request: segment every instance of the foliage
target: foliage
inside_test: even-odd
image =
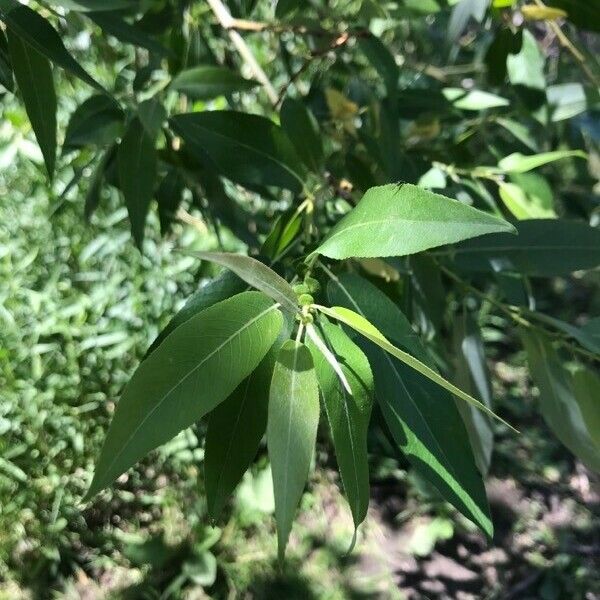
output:
[[[265,431],[272,470],[280,559],[309,473],[318,430],[320,394],[355,528],[365,519],[368,500],[367,440],[374,401],[392,441],[444,498],[491,537],[494,531],[482,480],[491,451],[490,416],[511,427],[495,413],[475,314],[492,310],[508,318],[524,342],[532,377],[541,392],[540,411],[558,438],[591,469],[599,469],[600,451],[594,429],[599,409],[590,399],[597,396],[597,318],[578,328],[537,310],[536,299],[550,278],[596,268],[600,262],[597,198],[590,191],[597,182],[598,135],[585,124],[598,107],[599,66],[585,45],[571,39],[580,27],[598,30],[598,16],[576,2],[535,3],[461,0],[450,11],[444,3],[401,2],[387,9],[374,2],[278,2],[275,10],[255,2],[116,1],[100,5],[90,0],[40,3],[37,11],[14,0],[0,0],[0,14],[8,35],[0,46],[3,82],[8,100],[16,82],[51,181],[60,167],[73,169],[73,188],[92,175],[83,212],[91,218],[108,192],[123,199],[135,244],[146,260],[156,260],[155,240],[146,238],[153,200],[157,200],[161,232],[167,236],[184,206],[202,214],[201,226],[213,232],[221,247],[255,255],[203,252],[179,259],[189,266],[210,261],[233,271],[195,294],[155,341],[123,391],[111,421],[86,500],[115,481],[151,451],[208,415],[206,500],[215,519],[256,454]],[[73,112],[61,140],[53,78],[56,70],[95,89]],[[92,32],[94,53],[102,60],[122,66],[117,78],[101,85],[77,59],[68,31]],[[545,32],[553,33],[566,52],[546,56],[539,41]],[[462,378],[452,362],[452,347],[463,349]],[[249,424],[239,445],[234,434],[241,417]],[[445,44],[456,66],[447,66],[437,47]],[[259,32],[251,48],[237,30]],[[451,327],[453,322],[468,315],[470,330]],[[133,343],[117,337],[101,345]],[[227,440],[226,453],[211,439]],[[571,81],[576,67],[585,82]]]

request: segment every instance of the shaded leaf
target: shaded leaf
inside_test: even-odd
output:
[[[149,136],[139,119],[135,118],[131,121],[118,149],[117,160],[120,186],[128,210],[132,233],[136,244],[141,251],[142,249],[145,231],[145,224],[153,194],[157,175],[157,156],[153,141]]]
[[[201,113],[182,114],[173,116],[170,121],[177,134],[181,136],[189,147],[190,151],[204,156],[208,155],[223,175],[242,184],[253,185],[271,185],[285,188],[298,193],[303,187],[302,176],[304,169],[290,141],[281,128],[271,121],[261,116],[232,111],[206,111]]]
[[[594,372],[588,369],[578,369],[575,373],[573,378],[574,384],[574,395],[580,409],[582,417],[590,437],[600,453],[600,377]]]
[[[257,81],[244,78],[236,72],[225,67],[210,65],[201,65],[182,71],[174,78],[170,86],[171,88],[195,99],[204,100],[215,98],[221,96],[227,96],[235,92],[247,91],[259,85]]]
[[[323,153],[323,147],[317,122],[312,114],[301,101],[287,97],[282,104],[280,113],[281,125],[283,129],[288,136],[294,146],[299,157],[302,159],[306,166],[314,172],[319,172],[322,167],[324,158]]]
[[[57,103],[52,72],[49,61],[31,45],[17,34],[10,28],[7,33],[8,44],[11,62],[16,80],[24,102],[25,108],[37,140],[43,155],[48,175],[52,179],[55,170],[57,143],[57,123],[56,119]]]
[[[267,432],[268,450],[272,468],[278,541],[278,554],[281,561],[283,559],[293,520],[307,480],[315,444],[319,417],[319,389],[310,351],[301,343],[289,340],[282,347],[278,354],[270,389]]]

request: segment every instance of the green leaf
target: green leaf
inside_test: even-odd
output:
[[[294,240],[302,227],[303,219],[302,215],[297,209],[293,208],[279,216],[273,228],[264,242],[261,248],[261,253],[273,260],[277,259],[289,246]]]
[[[300,6],[305,3],[301,0],[277,0],[275,11],[275,15],[277,19],[282,19],[286,17],[300,8]]]
[[[600,104],[600,94],[598,90],[594,88],[586,88],[580,83],[563,83],[550,86],[546,89],[547,100],[551,110],[551,118],[553,122],[557,122],[572,118],[591,109],[597,108]]]
[[[498,166],[503,172],[524,173],[553,162],[564,159],[576,157],[586,159],[588,154],[579,150],[571,151],[556,151],[527,156],[519,153],[515,153],[508,156],[499,161]]]
[[[599,452],[600,452],[600,378],[598,374],[588,369],[578,369],[575,373],[573,378],[574,384],[574,392],[575,398],[579,406],[583,420],[585,424],[589,435]]]
[[[51,5],[60,6],[71,10],[84,11],[108,11],[120,9],[124,9],[136,7],[139,3],[139,0],[51,0]]]
[[[225,67],[210,65],[201,65],[182,71],[174,78],[170,86],[172,90],[178,91],[197,100],[206,100],[222,96],[228,96],[235,92],[247,91],[257,86],[258,82],[254,80],[246,79],[236,72]]]
[[[387,89],[388,95],[393,95],[397,90],[400,73],[394,57],[384,43],[375,35],[369,34],[358,39],[358,44],[360,49],[365,55],[383,80]]]
[[[484,18],[491,0],[460,0],[454,5],[448,26],[448,37],[450,41],[455,41],[460,37],[472,18],[480,23]]]
[[[94,477],[86,497],[88,499],[107,486],[151,450],[164,443],[200,419],[228,397],[244,378],[258,366],[276,339],[282,326],[283,318],[272,301],[259,292],[246,292],[214,305],[197,314],[172,332],[148,358],[143,361],[127,385],[118,404],[97,463]]]
[[[525,219],[548,218],[556,217],[554,209],[542,206],[539,202],[536,202],[536,198],[530,196],[518,185],[501,181],[499,184],[499,191],[500,197],[507,208],[516,218],[521,220]]]
[[[283,559],[293,520],[307,480],[315,444],[319,417],[319,389],[310,351],[301,343],[288,340],[279,351],[270,389],[267,432],[268,451],[271,463],[275,500],[275,513],[277,525],[279,560]]]
[[[157,175],[157,155],[153,141],[149,136],[139,119],[135,118],[130,123],[118,150],[117,160],[120,185],[128,211],[133,237],[138,248],[142,251],[144,236],[145,224],[153,194]]]
[[[305,165],[315,173],[319,173],[322,169],[324,159],[322,142],[317,122],[312,114],[301,101],[287,97],[282,104],[280,113],[281,125],[284,131],[288,136],[295,148],[298,155],[303,161]]]
[[[561,331],[577,341],[584,348],[596,354],[600,354],[600,317],[594,319],[590,319],[584,326],[577,327],[563,321],[542,313],[536,312],[532,312],[527,314],[529,314],[545,324],[547,324]]]
[[[454,322],[454,335],[453,346],[456,369],[455,374],[455,383],[461,388],[480,398],[488,408],[492,408],[492,392],[488,369],[486,364],[484,347],[478,326],[472,315],[465,310],[462,315],[456,315]],[[488,474],[493,447],[493,432],[489,419],[474,407],[458,402],[457,406],[465,424],[478,468],[483,475]]]
[[[14,81],[12,67],[10,59],[8,44],[4,31],[0,30],[0,85],[4,86],[5,89],[9,91],[14,91]]]
[[[374,395],[374,387],[373,376],[367,358],[362,352],[348,337],[342,329],[329,323],[326,319],[320,319],[317,335],[322,334],[324,341],[339,363],[351,390],[351,394],[341,385],[338,375],[316,345],[309,340],[308,346],[312,354],[316,372],[333,440],[334,447],[345,493],[347,497],[353,517],[355,529],[363,522],[366,516],[369,502],[369,470],[367,450],[367,436]]]
[[[204,111],[206,112],[177,115],[173,116],[170,121],[176,133],[181,136],[188,146],[190,151],[204,157],[207,154],[224,176],[242,184],[276,186],[298,192],[302,189],[304,169],[291,142],[281,128],[271,121],[261,116],[233,111]]]
[[[460,88],[444,88],[443,93],[444,97],[453,104],[454,108],[467,111],[478,111],[508,106],[510,105],[509,100],[491,93],[478,90],[467,90]]]
[[[105,150],[97,164],[95,169],[85,198],[84,211],[84,218],[89,221],[99,204],[101,192],[106,170],[109,163],[114,160],[117,152],[117,146],[114,144]]]
[[[48,174],[51,180],[55,171],[57,141],[57,123],[56,119],[57,103],[52,72],[49,61],[31,45],[8,28],[7,37],[13,71],[23,99],[28,117],[43,155]]]
[[[393,438],[416,470],[427,480],[432,483],[444,498],[477,524],[491,537],[492,525],[481,475],[477,469],[467,434],[456,405],[450,394],[414,370],[395,360],[384,351],[363,339],[359,344],[367,356],[374,373],[376,398]],[[327,293],[329,300],[353,309],[371,321],[389,337],[433,367],[431,360],[407,319],[390,298],[366,280],[355,275],[343,275],[328,284]]]
[[[414,357],[391,344],[379,330],[361,315],[347,308],[335,306],[330,308],[316,305],[317,309],[332,318],[337,320],[353,329],[383,349],[390,354],[454,395],[471,405],[492,416],[512,429],[517,431],[505,421],[496,415],[486,406],[445,379],[430,367]]]
[[[87,73],[72,56],[65,47],[60,36],[52,26],[40,15],[28,7],[20,4],[14,0],[0,0],[0,17],[6,24],[9,29],[47,58],[54,63],[77,77],[89,85],[104,93],[109,93]]]
[[[156,338],[147,351],[146,356],[150,355],[175,329],[195,316],[206,309],[235,295],[239,294],[247,289],[246,284],[235,275],[229,271],[224,271],[189,297],[182,309],[176,314]]]
[[[225,253],[199,252],[192,252],[190,255],[222,266],[232,271],[249,284],[272,298],[288,311],[294,314],[299,310],[297,297],[290,284],[269,267],[257,260],[248,256]]]
[[[540,408],[543,416],[549,427],[563,444],[588,467],[596,472],[600,472],[600,447],[596,446],[589,434],[577,400],[574,395],[572,378],[552,346],[548,337],[540,331],[522,329],[520,333],[526,350],[531,376],[540,392]]]
[[[461,269],[469,271],[511,271],[529,275],[549,277],[566,274],[579,270],[591,269],[600,265],[600,230],[582,222],[559,219],[525,220],[517,223],[518,235],[494,234],[481,239],[463,242],[450,252],[455,256],[456,263]]]
[[[527,29],[524,29],[522,36],[522,47],[518,53],[509,55],[507,59],[507,70],[510,83],[514,86],[521,86],[532,89],[544,90],[546,86],[546,81],[544,72],[545,60],[545,56],[541,51],[535,38]]]
[[[178,169],[174,168],[170,168],[162,180],[156,192],[161,232],[163,236],[168,234],[175,219],[182,200],[185,187],[185,183],[183,177]]]
[[[119,13],[113,13],[103,10],[100,11],[88,12],[87,16],[92,20],[106,33],[114,37],[125,44],[130,44],[145,49],[162,57],[168,54],[167,49],[147,34],[144,30],[137,26],[129,23],[120,17]]]
[[[283,327],[276,342],[256,370],[238,386],[228,398],[214,409],[209,418],[205,446],[205,479],[208,513],[214,521],[218,519],[229,496],[237,486],[245,472],[255,458],[267,425],[270,386],[273,374],[275,362],[281,345],[288,339],[292,329],[291,318]]]
[[[79,105],[71,116],[67,128],[63,145],[63,153],[89,145],[104,147],[112,143],[122,134],[124,127],[124,112],[110,98],[103,94],[92,96]]]
[[[513,227],[508,222],[441,195],[407,184],[402,185],[390,184],[369,189],[358,205],[339,222],[330,232],[316,252],[335,259],[343,259],[353,257],[374,257],[399,256],[417,253],[427,249],[494,232],[513,231]]]
[[[137,110],[137,115],[144,127],[149,138],[154,142],[157,138],[165,121],[167,120],[167,111],[161,102],[155,97],[153,97],[140,103]]]

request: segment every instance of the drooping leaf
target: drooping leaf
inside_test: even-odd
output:
[[[591,469],[600,473],[600,447],[595,445],[587,429],[577,400],[574,395],[572,378],[554,349],[548,337],[540,331],[522,329],[520,333],[526,350],[531,376],[540,392],[539,402],[542,414],[549,427],[563,444],[575,455]]]
[[[0,0],[0,17],[11,31],[51,61],[77,77],[100,92],[107,93],[105,89],[88,74],[71,55],[65,47],[59,35],[46,19],[30,8],[21,4],[15,0]]]
[[[288,311],[294,314],[299,310],[297,297],[290,284],[269,267],[254,258],[242,255],[223,253],[201,252],[193,252],[192,255],[203,260],[209,261],[229,269],[249,284],[272,298]]]
[[[14,80],[9,51],[8,44],[4,31],[0,31],[0,84],[9,91],[14,91]]]
[[[182,201],[185,186],[183,177],[177,168],[171,168],[164,177],[157,189],[156,194],[161,232],[163,236],[169,232],[172,224],[176,218],[176,215]]]
[[[417,253],[435,247],[494,232],[510,232],[514,229],[508,222],[441,195],[407,184],[402,185],[390,184],[369,189],[355,208],[342,219],[330,232],[316,252],[334,259],[343,259],[351,257],[374,257],[399,256]]]
[[[359,526],[366,517],[369,500],[369,469],[367,451],[367,436],[374,394],[373,376],[367,359],[360,349],[349,339],[342,329],[323,319],[319,323],[319,331],[322,335],[324,342],[337,359],[349,384],[352,394],[348,393],[341,384],[337,374],[315,344],[309,341],[308,346],[312,354],[318,381],[332,436],[336,457],[342,480],[343,486],[353,517],[355,528]]]
[[[572,151],[558,151],[542,153],[528,156],[517,153],[512,154],[499,161],[498,166],[502,171],[516,173],[525,173],[532,170],[553,162],[564,159],[576,157],[585,159],[587,156],[584,152],[577,150]]]
[[[290,337],[293,319],[287,319],[274,345],[254,372],[240,384],[230,396],[213,410],[209,418],[205,444],[205,479],[208,513],[214,521],[218,519],[229,496],[241,480],[244,473],[255,458],[262,438],[266,431],[269,400],[269,392],[276,359],[282,344]]]
[[[288,136],[295,148],[298,155],[303,161],[306,166],[314,172],[319,173],[322,167],[324,158],[323,153],[323,147],[317,122],[302,101],[287,97],[282,104],[280,113],[281,125],[283,129]]]
[[[570,273],[574,271],[594,268],[600,265],[600,229],[592,227],[582,222],[559,219],[537,220],[523,220],[517,224],[518,235],[493,234],[484,238],[463,242],[450,252],[455,256],[456,263],[461,269],[469,271],[511,271],[529,275],[550,277]]]
[[[87,145],[93,145],[104,147],[110,144],[122,134],[124,126],[124,112],[110,98],[103,94],[92,96],[83,102],[72,114],[68,124],[63,145],[63,153],[80,148]]]
[[[118,149],[117,161],[118,165],[119,181],[128,211],[132,233],[136,244],[141,251],[145,233],[145,224],[153,194],[157,175],[157,156],[153,140],[149,136],[140,120],[136,118],[131,121]]]
[[[272,468],[277,528],[279,559],[283,559],[293,520],[307,480],[315,444],[319,417],[319,389],[311,354],[307,347],[301,343],[289,340],[282,347],[278,354],[270,389],[268,414],[267,435],[268,450]]]
[[[471,315],[465,311],[462,315],[457,315],[454,322],[454,336],[453,345],[455,366],[455,381],[458,387],[467,391],[482,400],[488,408],[492,409],[492,393],[491,384],[485,358],[483,343],[477,324]],[[478,468],[483,475],[487,474],[490,465],[493,446],[493,431],[488,417],[473,407],[458,401],[457,406],[465,424],[467,430]]]
[[[578,369],[574,374],[573,378],[574,386],[574,394],[589,435],[600,454],[600,378],[598,374],[588,369]]]
[[[118,147],[114,144],[105,150],[96,166],[90,182],[90,185],[86,194],[84,208],[84,217],[88,222],[101,201],[100,200],[101,192],[107,166],[115,159]]]
[[[244,282],[230,271],[224,271],[189,297],[182,309],[173,317],[165,328],[160,333],[148,349],[146,356],[150,355],[175,329],[199,313],[212,306],[248,289]]]
[[[257,367],[273,344],[282,327],[283,317],[271,300],[259,292],[246,292],[214,305],[199,313],[174,330],[139,367],[129,382],[118,404],[97,463],[92,483],[86,497],[90,498],[112,482],[146,454],[201,418],[231,394],[241,381]]]
[[[449,393],[412,369],[395,360],[384,351],[366,340],[358,342],[368,358],[374,373],[376,397],[393,438],[416,470],[438,490],[443,497],[491,536],[492,526],[482,479],[477,469],[464,425],[455,403]],[[327,293],[330,302],[342,304],[369,319],[391,339],[434,368],[428,354],[406,318],[391,299],[366,280],[354,275],[343,275],[328,284]]]
[[[330,317],[350,327],[380,347],[393,356],[462,400],[502,422],[513,430],[515,429],[499,417],[483,404],[448,381],[437,372],[421,361],[393,345],[376,327],[361,315],[350,309],[338,306],[330,307],[317,306],[318,310]]]
[[[57,123],[56,119],[57,105],[53,76],[49,61],[24,39],[8,28],[7,37],[12,67],[30,122],[43,155],[48,175],[52,179],[55,170],[57,143]]]
[[[174,90],[178,91],[192,98],[200,100],[206,100],[222,96],[227,96],[235,92],[242,92],[252,89],[258,85],[257,81],[244,78],[236,72],[225,67],[210,65],[201,65],[182,71],[174,78],[170,86]]]
[[[239,183],[249,185],[270,185],[289,189],[294,192],[302,190],[304,169],[292,144],[281,128],[271,121],[261,116],[233,111],[207,111],[199,113],[183,114],[174,116],[169,120],[177,134],[181,136],[188,146],[190,151],[203,156],[208,155],[223,175]]]

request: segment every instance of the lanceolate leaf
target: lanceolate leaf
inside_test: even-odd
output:
[[[326,319],[321,319],[319,323],[323,338],[330,350],[336,357],[351,388],[351,394],[345,390],[333,368],[313,342],[308,343],[314,361],[316,373],[332,435],[335,451],[344,489],[352,512],[355,527],[359,526],[366,517],[369,500],[369,469],[367,451],[367,435],[374,394],[373,376],[367,359],[360,349],[351,341],[342,329],[329,323]]]
[[[392,184],[369,189],[357,206],[334,227],[316,252],[335,259],[343,259],[353,257],[374,257],[399,256],[417,253],[431,248],[494,232],[510,232],[514,229],[509,223],[459,202],[409,184],[399,185]]]
[[[261,116],[233,111],[204,111],[206,112],[177,115],[171,118],[173,128],[189,146],[189,150],[202,156],[208,155],[223,175],[241,184],[275,186],[298,192],[302,189],[304,168],[292,144],[281,128],[271,121]]]
[[[310,352],[306,346],[298,342],[289,340],[283,346],[278,355],[271,384],[269,401],[267,434],[268,450],[272,468],[278,541],[278,554],[281,561],[283,559],[292,524],[308,475],[315,444],[319,417],[319,395],[318,384]]]
[[[466,241],[448,252],[453,255],[460,269],[472,271],[512,271],[529,275],[549,277],[566,274],[579,270],[595,268],[600,264],[600,229],[582,222],[559,219],[537,220],[523,220],[517,224],[518,235],[495,234],[479,239]]]
[[[157,174],[157,156],[153,141],[148,134],[139,119],[135,118],[131,122],[119,147],[117,160],[118,164],[119,180],[129,215],[132,233],[136,244],[141,251],[143,245],[145,225],[154,190]]]
[[[177,328],[163,342],[139,367],[128,384],[119,402],[98,461],[92,483],[85,498],[89,498],[111,483],[146,454],[201,418],[231,394],[241,381],[257,367],[273,344],[282,327],[283,317],[271,300],[259,292],[245,292],[215,305],[196,315]]]
[[[209,65],[204,65],[191,68],[181,72],[175,77],[171,84],[170,88],[199,100],[204,100],[222,96],[227,96],[235,92],[247,91],[257,86],[257,81],[246,79],[236,72],[224,67]]]
[[[517,173],[524,173],[559,160],[576,157],[585,159],[587,156],[584,152],[577,150],[572,151],[559,151],[536,154],[537,155],[524,155],[519,153],[515,153],[508,156],[499,161],[498,166],[502,171]]]
[[[317,173],[321,170],[324,158],[323,153],[323,145],[316,120],[302,101],[291,98],[286,98],[282,104],[280,114],[281,124],[283,129],[289,137],[295,148],[299,157],[302,159],[308,168]]]
[[[54,175],[57,143],[56,138],[57,123],[56,118],[57,104],[51,67],[48,60],[26,41],[9,29],[7,37],[13,71],[23,99],[27,113],[37,140],[43,155],[46,168],[51,179]]]
[[[28,7],[21,4],[15,0],[0,0],[0,17],[6,24],[9,29],[51,61],[74,75],[89,85],[102,92],[107,93],[105,89],[90,76],[79,64],[66,49],[58,33],[43,17]]]
[[[280,347],[290,337],[293,321],[290,317],[285,323],[276,342],[256,370],[237,387],[235,391],[210,414],[205,443],[205,478],[208,513],[214,521],[218,519],[228,498],[240,481],[256,455],[267,425],[269,393],[275,363]]]
[[[152,353],[162,342],[170,334],[178,327],[199,313],[212,306],[248,289],[244,282],[231,272],[225,271],[202,287],[188,298],[187,302],[179,312],[175,315],[154,341],[148,350],[146,356]]]
[[[9,91],[14,91],[14,81],[7,40],[4,31],[0,31],[0,85],[4,86]]]
[[[588,369],[582,369],[576,371],[573,378],[575,398],[578,404],[589,435],[600,454],[600,378],[598,374]]]
[[[392,345],[379,330],[361,315],[352,310],[342,307],[333,307],[329,308],[317,305],[318,310],[330,317],[347,325],[383,349],[390,354],[454,395],[497,419],[514,430],[512,426],[496,415],[482,403],[449,382],[430,367],[409,354]]]
[[[596,446],[589,434],[578,403],[574,395],[572,378],[552,346],[548,337],[543,333],[528,329],[520,332],[526,350],[531,376],[540,391],[539,401],[542,414],[549,427],[567,448],[591,469],[600,472],[600,447]]]
[[[71,10],[86,11],[97,11],[104,10],[108,11],[112,10],[121,9],[132,8],[139,4],[139,0],[52,0],[51,4],[64,7]]]
[[[394,359],[383,350],[363,339],[359,344],[366,353],[374,373],[376,397],[388,426],[396,442],[419,473],[436,487],[441,495],[491,536],[492,526],[482,478],[477,469],[466,431],[455,403],[449,393],[412,369]],[[344,275],[328,284],[327,294],[330,301],[348,306],[370,320],[397,344],[401,345],[433,367],[425,349],[414,333],[408,320],[390,299],[369,282],[355,275]]]
[[[84,208],[84,218],[89,221],[92,215],[100,203],[102,186],[104,179],[106,169],[109,163],[114,160],[117,150],[116,144],[112,144],[102,155],[96,166],[90,182],[90,185],[86,194]]]
[[[225,253],[193,252],[192,255],[203,260],[209,261],[229,269],[253,287],[263,292],[272,298],[288,311],[296,313],[299,309],[296,295],[289,283],[267,266],[256,259],[247,256]]]

